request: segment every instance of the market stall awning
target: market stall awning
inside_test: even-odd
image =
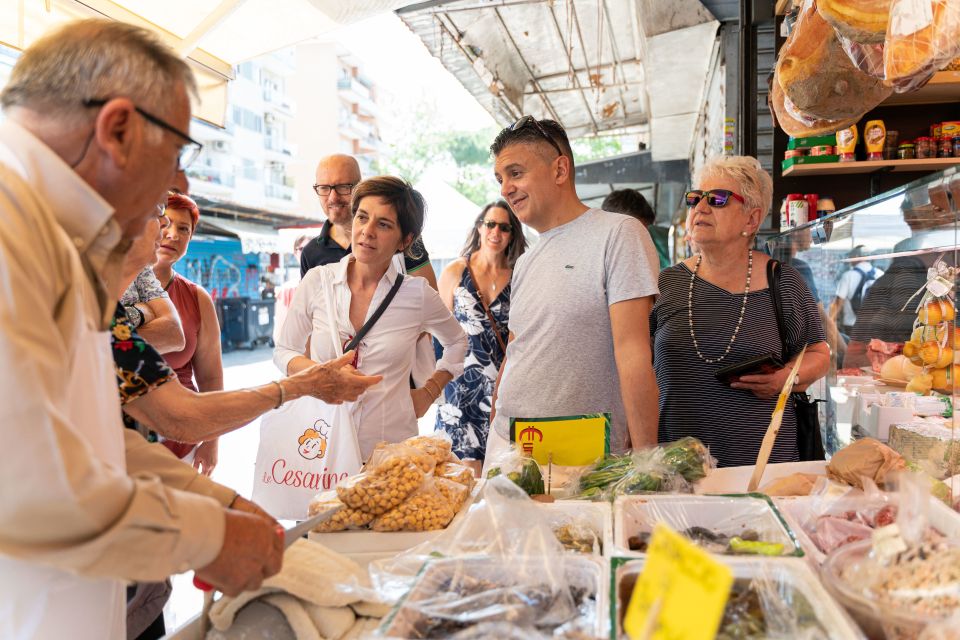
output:
[[[497,2],[457,1],[425,2],[396,11],[401,18],[500,124],[507,125],[523,114],[558,120],[572,137],[649,130],[654,160],[688,159],[711,59],[715,54],[718,23],[699,0],[638,0],[627,2],[592,0],[560,2],[553,0],[518,0]]]
[[[205,216],[200,219],[198,231],[202,231],[206,227],[235,236],[241,240],[242,253],[279,253],[289,250],[281,239],[279,232],[272,227],[234,220]]]
[[[250,58],[308,39],[350,23],[409,4],[401,0],[353,0],[346,2],[335,0],[162,0],[6,0],[0,4],[0,43],[22,50],[50,28],[68,20],[91,17],[104,17],[139,25],[155,31],[189,61],[196,72],[201,90],[200,103],[195,106],[194,116],[223,127],[226,105],[226,82],[234,78],[233,65]]]

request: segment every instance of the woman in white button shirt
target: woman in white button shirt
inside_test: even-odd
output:
[[[448,382],[462,373],[468,338],[438,295],[423,278],[405,277],[397,272],[393,258],[409,248],[422,231],[425,203],[421,195],[402,179],[382,175],[359,183],[353,193],[352,253],[337,263],[312,268],[300,283],[276,343],[274,362],[287,376],[335,357],[332,341],[324,339],[308,340],[311,335],[329,336],[327,300],[333,300],[340,344],[346,344],[380,305],[398,277],[403,277],[402,285],[388,307],[356,349],[355,367],[367,375],[383,375],[382,383],[372,388],[354,404],[352,412],[363,459],[367,459],[379,441],[397,442],[418,433],[417,422]],[[443,354],[432,376],[419,388],[411,389],[409,384],[417,337],[427,331],[443,345]],[[309,343],[310,358],[303,356]]]

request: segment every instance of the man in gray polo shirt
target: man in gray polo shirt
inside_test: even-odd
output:
[[[499,133],[490,149],[495,157],[495,173],[503,195],[521,221],[540,233],[539,241],[518,260],[513,274],[510,319],[510,340],[495,393],[493,425],[487,445],[486,466],[507,446],[510,419],[567,416],[601,412],[612,413],[611,453],[657,443],[658,393],[652,363],[648,316],[657,293],[657,252],[644,226],[634,218],[590,208],[579,200],[574,186],[574,161],[565,130],[555,121],[525,117]]]

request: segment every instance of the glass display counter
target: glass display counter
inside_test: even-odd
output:
[[[960,170],[950,168],[798,227],[789,229],[767,240],[768,251],[776,258],[800,270],[817,300],[832,352],[830,372],[809,391],[822,401],[821,420],[828,449],[835,450],[854,438],[868,436],[889,442],[909,459],[936,467],[936,476],[960,474],[960,454],[955,446],[953,408],[960,391],[960,335],[956,331],[955,299],[958,256],[958,213],[960,209]]]

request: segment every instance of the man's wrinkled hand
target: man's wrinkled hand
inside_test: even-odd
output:
[[[263,580],[279,572],[282,566],[283,546],[282,529],[278,534],[278,525],[270,519],[232,509],[225,509],[226,522],[223,545],[219,554],[211,564],[196,570],[196,577],[229,596],[235,596],[245,591],[259,590]]]
[[[230,504],[230,508],[236,510],[255,515],[258,515],[272,522],[273,526],[279,526],[275,519],[267,512],[254,502],[246,499],[238,494]]]

